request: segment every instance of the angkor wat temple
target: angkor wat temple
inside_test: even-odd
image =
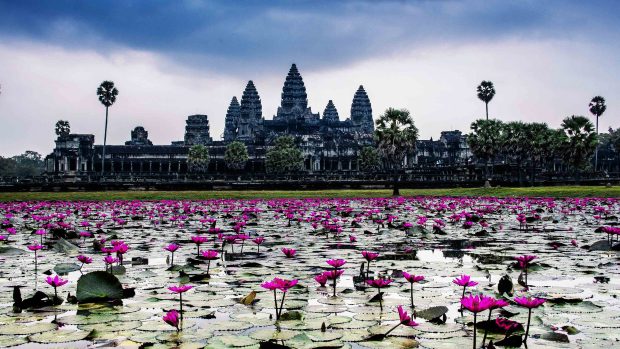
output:
[[[187,117],[184,140],[173,142],[169,145],[154,145],[148,138],[148,132],[140,125],[131,132],[131,139],[123,145],[106,145],[104,172],[107,176],[132,176],[183,175],[188,172],[187,160],[189,147],[198,144],[208,146],[211,158],[208,171],[213,174],[231,172],[225,167],[224,156],[226,146],[236,140],[244,142],[248,148],[249,158],[244,172],[265,172],[264,161],[266,152],[278,136],[293,135],[304,156],[304,171],[311,174],[354,172],[359,171],[359,155],[362,148],[373,144],[374,123],[370,99],[361,85],[353,95],[349,117],[343,120],[331,99],[321,115],[312,111],[308,104],[308,98],[302,76],[294,63],[286,76],[281,96],[281,103],[272,119],[265,119],[259,93],[253,81],[249,81],[239,100],[233,96],[225,116],[225,128],[221,140],[212,140],[208,115],[191,115]],[[57,137],[55,149],[46,158],[47,175],[68,178],[101,173],[102,145],[94,145],[94,134],[70,134]],[[418,150],[407,159],[408,166],[423,165],[432,166],[462,164],[469,160],[469,151],[463,134],[459,131],[445,131],[438,140],[422,140],[418,142]]]

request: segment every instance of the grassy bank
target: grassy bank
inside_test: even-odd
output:
[[[150,200],[173,199],[189,199],[194,200],[228,198],[234,199],[277,198],[310,198],[314,197],[333,198],[374,197],[384,197],[391,196],[391,190],[314,190],[292,191],[117,191],[95,192],[14,192],[0,193],[0,201],[60,200]],[[513,196],[558,197],[620,197],[620,187],[606,188],[602,186],[557,186],[553,187],[497,188],[462,188],[440,189],[401,189],[401,194],[405,196],[496,196],[500,197]]]

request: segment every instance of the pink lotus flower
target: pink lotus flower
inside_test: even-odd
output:
[[[403,276],[408,282],[413,283],[419,282],[425,280],[425,277],[420,275],[414,275],[403,271]]]
[[[211,261],[217,259],[218,259],[219,254],[218,251],[214,250],[209,250],[205,251],[202,251],[201,253],[203,258],[207,259],[207,275],[209,275],[210,265]]]
[[[60,276],[56,275],[52,278],[53,277],[49,276],[46,278],[46,283],[55,288],[58,287],[65,285],[69,281],[58,277]]]
[[[488,310],[494,303],[493,298],[480,295],[471,295],[461,299],[461,303],[462,307],[476,314],[485,310]]]
[[[366,283],[372,287],[378,288],[377,289],[377,296],[379,300],[381,311],[382,309],[382,294],[380,291],[381,288],[384,288],[388,286],[394,280],[388,279],[379,278],[377,279],[366,280]]]
[[[418,326],[418,323],[414,322],[408,314],[403,308],[401,304],[399,307],[398,305],[398,309],[400,324],[411,327]]]
[[[426,278],[423,276],[410,274],[404,271],[402,272],[403,276],[410,284],[410,290],[411,308],[415,308],[414,302],[413,299],[413,284],[424,280]]]
[[[319,274],[314,277],[315,281],[316,281],[321,285],[319,286],[323,287],[327,284],[326,283],[328,280],[327,276],[326,276],[323,274]]]
[[[193,288],[193,286],[187,285],[183,285],[175,286],[177,285],[173,286],[168,286],[168,290],[179,295],[179,310],[181,322],[182,322],[183,318],[183,305],[182,294]]]
[[[201,254],[203,258],[209,260],[213,260],[218,259],[219,254],[218,251],[214,250],[208,250],[204,251],[201,251]]]
[[[187,285],[180,285],[178,286],[169,286],[168,288],[171,292],[179,294],[184,293],[193,288],[193,286]]]
[[[82,263],[82,264],[80,267],[80,273],[84,264],[91,264],[93,260],[92,258],[84,255],[78,255],[77,258],[78,261]]]
[[[530,255],[523,255],[515,258],[519,263],[519,265],[523,268],[527,268],[525,267],[529,266],[530,262],[537,258],[536,256]]]
[[[492,298],[481,295],[470,295],[467,297],[463,297],[461,300],[461,307],[466,309],[470,311],[474,314],[474,319],[473,342],[473,348],[475,349],[477,348],[476,344],[477,320],[477,314],[482,311],[489,309],[493,305],[494,301]]]
[[[165,247],[164,246],[164,250],[169,251],[171,254],[170,266],[174,265],[174,252],[178,250],[180,247],[180,246],[174,243],[171,243]]]
[[[329,259],[331,260],[327,260],[327,264],[328,264],[334,268],[336,269],[341,268],[345,263],[346,265],[346,260],[342,259]]]
[[[471,277],[468,275],[464,275],[464,273],[461,277],[453,279],[453,283],[459,286],[466,287],[472,287],[478,285],[478,283],[470,280]]]
[[[375,287],[379,289],[382,288],[386,287],[394,280],[388,279],[379,278],[377,279],[366,280],[366,283],[372,287]]]
[[[257,253],[260,253],[260,246],[265,240],[265,238],[261,236],[260,236],[253,239],[252,242],[257,245]]]
[[[28,245],[27,248],[32,251],[36,251],[35,252],[39,250],[43,249],[43,246],[39,244],[35,244],[31,245]]]
[[[514,321],[504,318],[498,317],[500,318],[496,318],[495,322],[497,326],[498,327],[503,330],[506,334],[507,335],[511,332],[512,332],[519,328],[520,324],[518,322]]]
[[[546,300],[541,298],[521,297],[515,297],[514,300],[517,304],[523,307],[530,308],[528,309],[536,308],[543,304]]]
[[[55,292],[54,300],[58,299],[57,291],[57,287],[59,287],[64,285],[69,282],[68,281],[59,277],[58,275],[53,276],[55,277],[48,276],[46,279],[46,283],[47,283],[54,288],[54,294]]]
[[[281,249],[281,250],[287,258],[292,258],[295,256],[297,251],[296,250],[292,248],[287,248],[285,247]]]
[[[492,310],[502,308],[508,305],[509,305],[509,303],[503,299],[496,299],[492,297],[485,297],[489,299],[489,306],[488,308],[489,312],[487,322],[491,321]],[[484,337],[483,338],[482,346],[484,349],[488,331],[488,327],[485,327]]]
[[[200,245],[207,242],[207,237],[201,236],[192,236],[191,239],[194,244],[196,244],[197,250],[197,256],[201,255],[200,254]]]
[[[332,280],[333,282],[333,297],[337,296],[336,295],[336,292],[337,280],[344,272],[344,270],[340,269],[331,269],[333,270],[329,270],[322,273],[328,280]]]
[[[166,323],[170,325],[175,328],[178,332],[180,329],[179,313],[175,310],[169,310],[162,318],[162,320]]]
[[[272,290],[274,294],[274,300],[276,313],[276,317],[277,321],[280,318],[283,307],[284,299],[287,291],[298,283],[298,280],[289,280],[281,279],[276,277],[272,280],[261,284],[261,287],[266,288],[264,289]],[[276,294],[276,290],[282,290],[283,294],[280,305],[279,310],[278,309],[277,299]]]
[[[379,255],[380,254],[372,252],[366,251],[362,251],[361,253],[364,258],[369,262],[375,260]]]
[[[528,319],[527,326],[523,342],[526,342],[529,334],[529,330],[531,318],[532,309],[536,308],[543,304],[546,300],[541,298],[523,297],[515,297],[514,300],[518,305],[524,307],[528,309]]]
[[[180,247],[180,246],[174,243],[172,243],[163,248],[165,249],[165,250],[170,252],[173,253],[179,249]]]
[[[118,258],[113,257],[108,255],[109,256],[104,257],[104,261],[106,265],[106,271],[108,268],[108,266],[119,261]]]
[[[532,261],[538,257],[531,255],[523,255],[515,258],[518,262],[520,267],[524,270],[525,278],[525,288],[528,289],[528,268],[531,262]]]
[[[397,324],[389,330],[383,335],[384,339],[386,337],[394,330],[400,325],[404,325],[410,327],[414,327],[419,325],[419,324],[412,320],[408,313],[403,309],[402,305],[398,306],[399,322],[398,324]]]

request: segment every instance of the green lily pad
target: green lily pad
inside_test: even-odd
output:
[[[87,338],[91,333],[91,331],[73,330],[57,330],[55,331],[51,331],[35,334],[28,337],[28,339],[32,342],[45,344],[50,343],[61,343],[77,341],[83,340]]]
[[[78,281],[76,295],[79,303],[94,302],[100,302],[119,299],[123,298],[123,289],[119,280],[112,274],[102,271],[97,271],[82,275]]]

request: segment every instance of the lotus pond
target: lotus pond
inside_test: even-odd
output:
[[[620,345],[620,251],[618,219],[620,200],[609,198],[570,199],[413,197],[409,198],[167,201],[102,201],[0,202],[0,347],[31,348],[147,347],[160,348],[473,348],[490,347],[566,348],[609,348]]]

